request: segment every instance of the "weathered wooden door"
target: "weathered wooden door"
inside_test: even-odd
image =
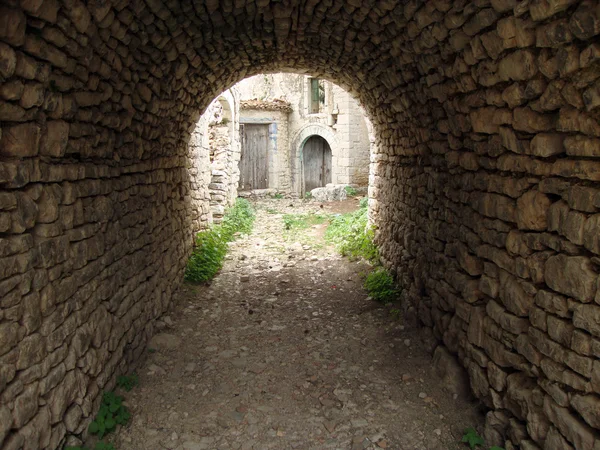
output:
[[[239,190],[243,190],[264,189],[268,188],[268,143],[269,125],[244,124],[241,134],[242,142],[241,149]]]
[[[305,192],[309,192],[316,187],[322,187],[331,182],[332,155],[330,147],[326,140],[319,136],[312,136],[306,142],[303,149]]]

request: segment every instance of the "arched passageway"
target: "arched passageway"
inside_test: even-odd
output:
[[[413,1],[200,1],[6,0],[0,7],[0,374],[0,439],[4,448],[56,448],[66,433],[81,433],[103,389],[139,354],[180,281],[201,212],[194,200],[193,126],[215,95],[248,75],[277,70],[300,70],[332,80],[355,94],[372,118],[376,139],[371,171],[371,208],[384,261],[397,273],[409,308],[468,369],[474,393],[490,408],[489,433],[520,441],[521,448],[593,448],[598,445],[600,302],[598,272],[600,205],[598,32],[600,23],[597,1]]]

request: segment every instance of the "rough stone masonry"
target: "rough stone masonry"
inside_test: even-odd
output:
[[[209,210],[207,187],[196,177],[204,160],[195,127],[201,112],[223,89],[248,76],[267,71],[301,70],[336,82],[357,95],[372,119],[377,137],[371,172],[371,206],[384,259],[400,280],[408,307],[468,369],[474,394],[489,407],[485,436],[508,449],[595,450],[600,448],[600,70],[600,7],[597,0],[408,0],[2,0],[0,8],[0,444],[3,449],[56,449],[68,435],[83,433],[99,402],[99,396],[139,355],[178,284],[197,229]]]

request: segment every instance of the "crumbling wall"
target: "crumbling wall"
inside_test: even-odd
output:
[[[239,121],[239,100],[234,90],[228,90],[220,95],[209,107],[203,116],[207,116],[209,124],[208,133],[208,141],[210,164],[206,166],[210,173],[210,178],[208,186],[210,197],[210,206],[213,223],[220,223],[227,208],[233,205],[237,196],[239,177],[239,163],[241,152]]]

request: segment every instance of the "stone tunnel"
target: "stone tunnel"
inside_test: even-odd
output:
[[[68,435],[84,433],[104,391],[139,357],[179,283],[206,205],[198,198],[198,154],[194,130],[201,113],[220,92],[248,76],[273,71],[300,71],[329,79],[352,92],[369,113],[377,137],[371,159],[370,207],[384,261],[397,277],[405,305],[466,368],[474,395],[487,407],[487,431],[512,441],[515,449],[600,449],[600,7],[597,0],[86,0],[2,0],[0,10],[0,446],[4,449],[58,449]]]

